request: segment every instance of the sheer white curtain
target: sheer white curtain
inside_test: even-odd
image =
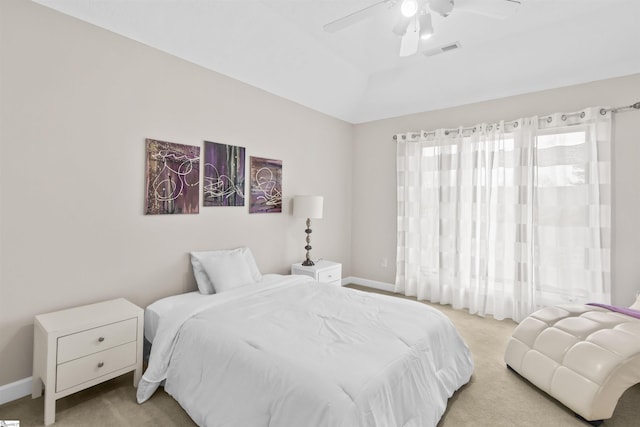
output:
[[[611,204],[610,175],[611,113],[601,114],[600,108],[594,107],[579,112],[521,119],[509,123],[481,124],[472,128],[397,135],[397,175],[398,215],[396,291],[430,301],[451,304],[455,308],[468,308],[471,313],[520,320],[540,307],[569,302],[610,302],[610,276]]]

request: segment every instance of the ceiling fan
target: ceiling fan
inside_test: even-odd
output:
[[[398,17],[392,31],[401,38],[400,49],[400,56],[409,56],[418,52],[421,41],[427,40],[433,35],[432,12],[446,18],[455,10],[463,10],[467,12],[499,19],[503,19],[514,14],[522,0],[381,0],[364,8],[360,9],[326,24],[323,27],[324,31],[331,33],[337,32],[374,15],[381,9],[385,8],[398,12],[396,5],[400,4]]]

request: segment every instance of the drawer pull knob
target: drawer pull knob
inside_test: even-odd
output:
[[[98,340],[98,342],[103,342],[104,341],[104,337],[99,337]]]
[[[97,366],[99,367],[97,368],[101,368],[105,365],[104,364],[103,362],[99,362]]]

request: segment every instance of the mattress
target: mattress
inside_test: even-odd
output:
[[[448,398],[472,376],[473,368],[472,355],[449,319],[440,312],[423,304],[408,300],[320,284],[305,276],[280,276],[267,278],[261,282],[203,298],[194,297],[165,313],[157,324],[149,364],[138,387],[137,397],[140,404],[150,398],[162,381],[166,380],[165,391],[174,397],[199,426],[276,427],[300,426],[329,427],[422,427],[435,426],[446,409]]]

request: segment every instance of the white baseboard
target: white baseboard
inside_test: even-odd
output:
[[[359,285],[390,292],[394,292],[395,288],[393,284],[361,278],[355,277],[350,276],[342,279],[342,285],[349,284],[354,284]]]
[[[32,377],[28,377],[2,386],[0,386],[0,405],[13,401],[31,394],[32,392]]]

